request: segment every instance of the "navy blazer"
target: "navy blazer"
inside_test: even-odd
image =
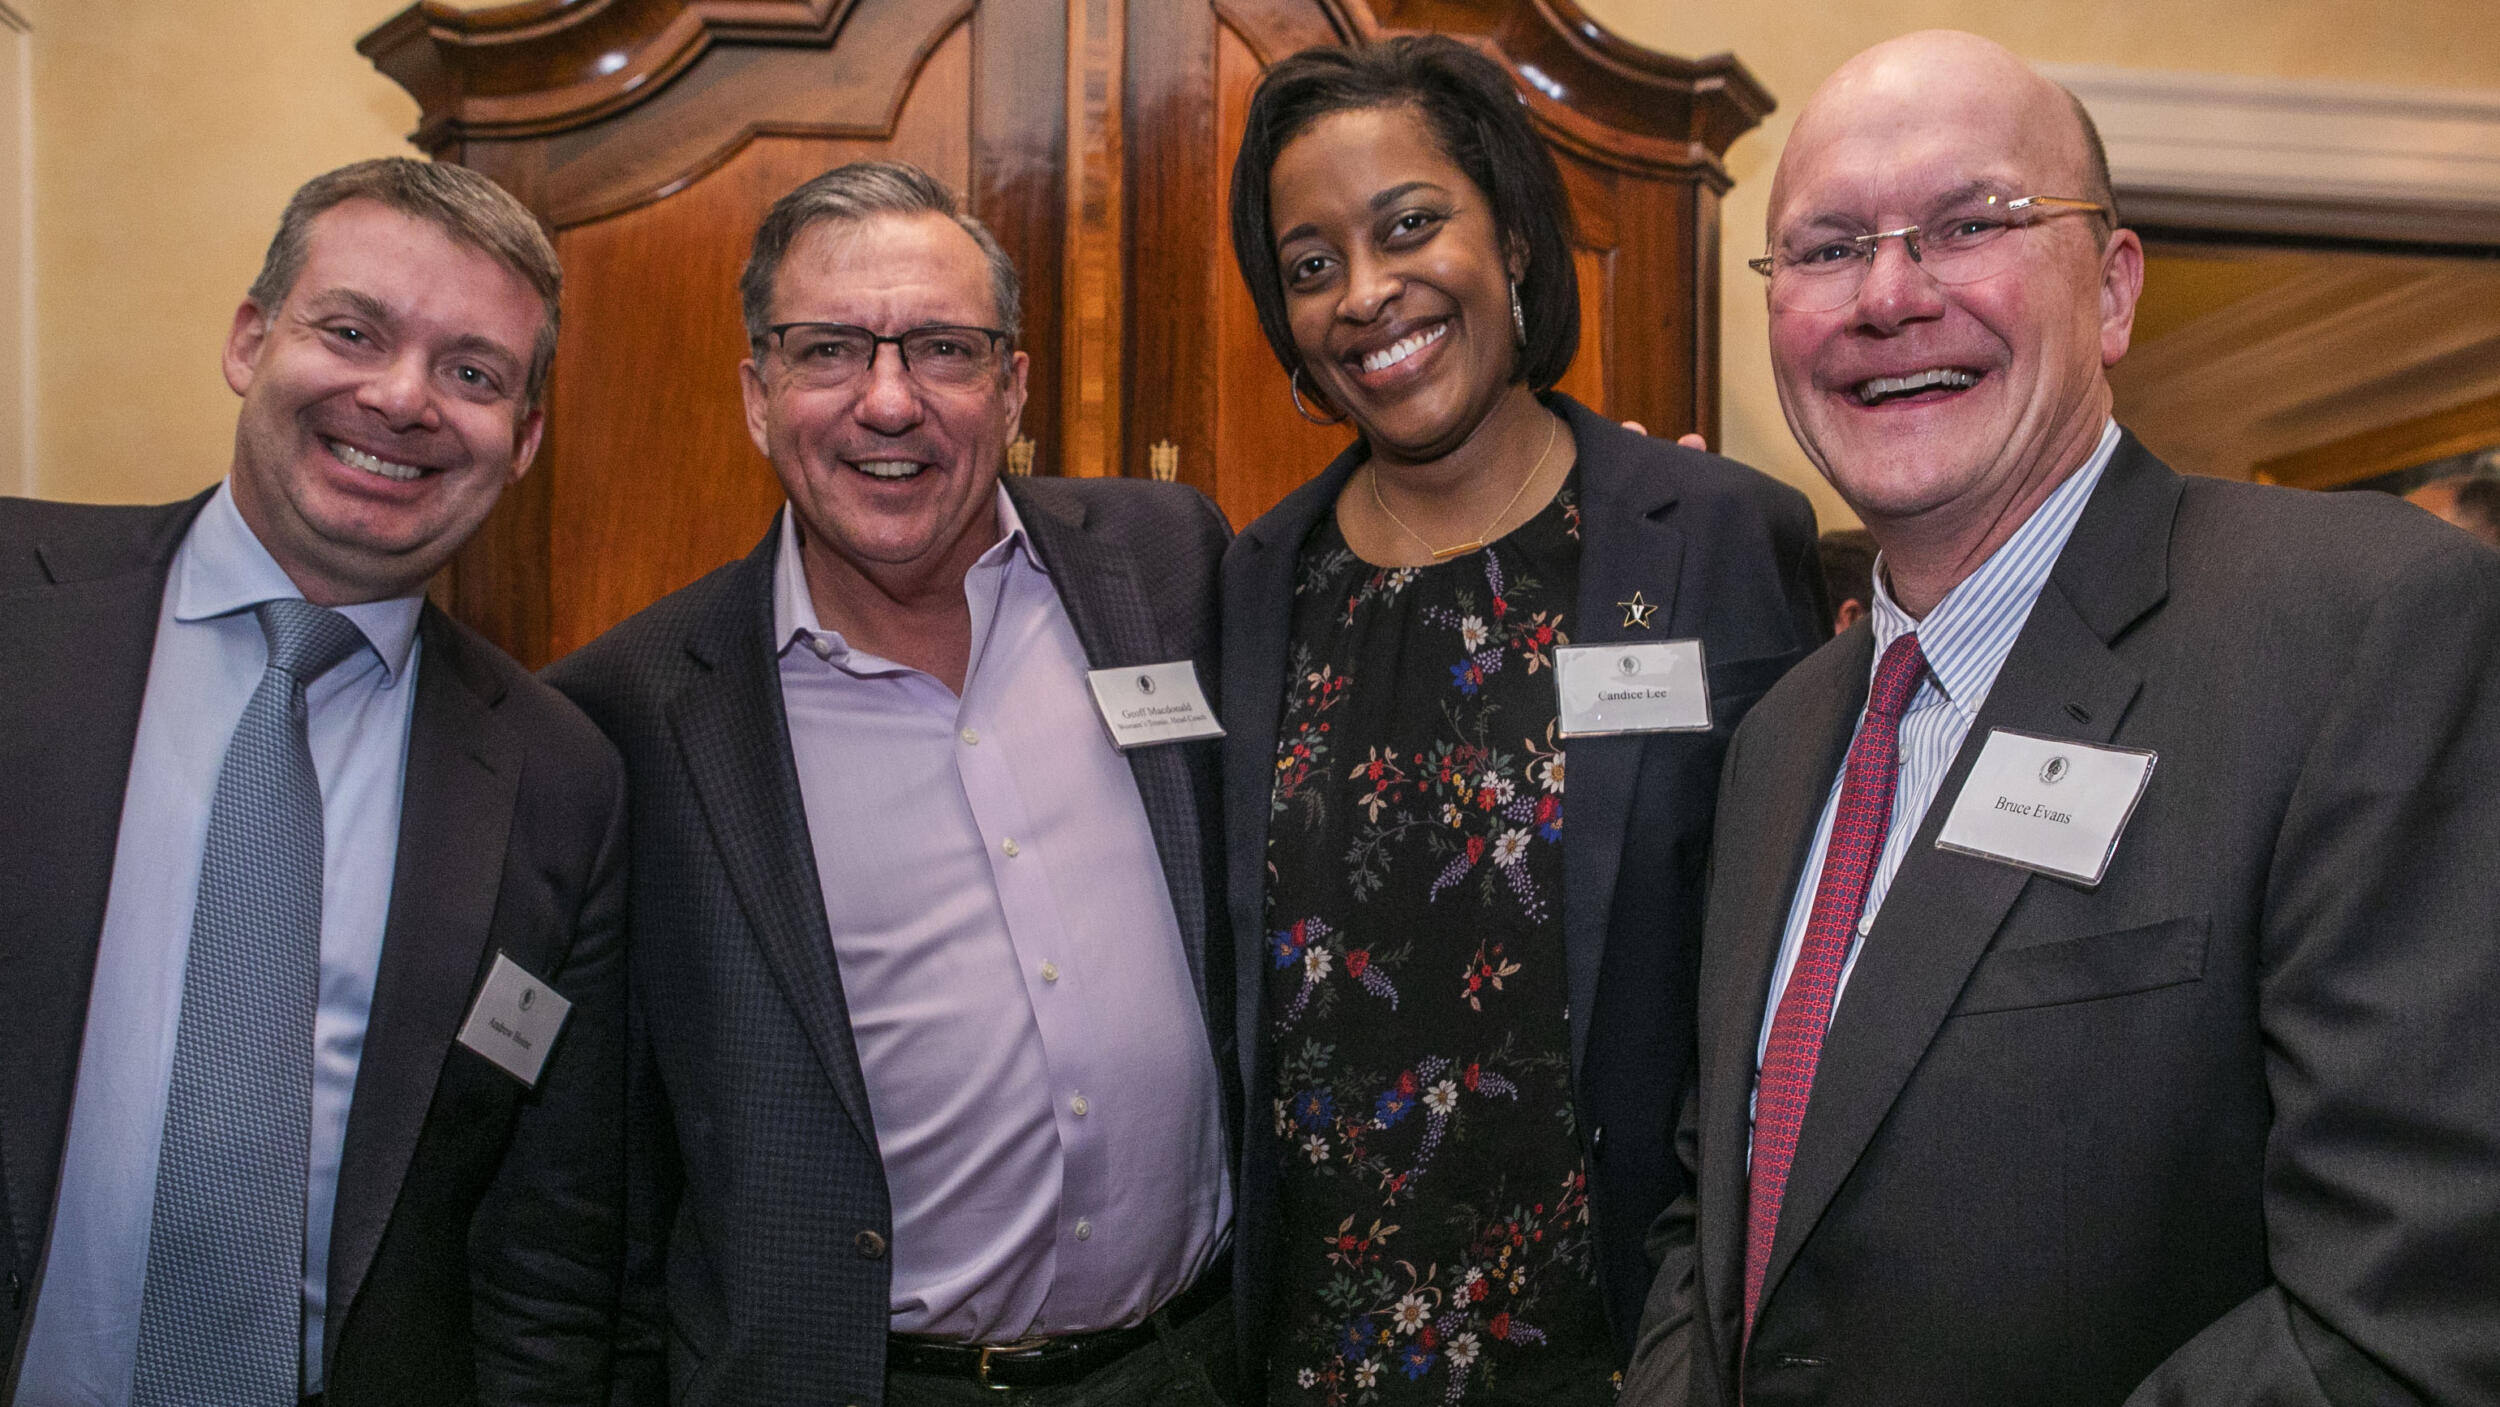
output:
[[[1610,1325],[1627,1357],[1652,1275],[1643,1233],[1684,1184],[1672,1145],[1676,1099],[1692,1063],[1703,894],[1721,760],[1736,723],[1774,681],[1830,635],[1809,504],[1799,492],[1734,462],[1629,431],[1557,392],[1543,400],[1564,417],[1577,449],[1583,543],[1578,597],[1568,632],[1574,644],[1701,639],[1708,664],[1713,723],[1710,732],[1581,738],[1568,743],[1563,914],[1573,1086],[1591,1180],[1591,1214]],[[1297,558],[1368,451],[1360,443],[1242,532],[1224,558],[1224,768],[1229,910],[1236,938],[1236,1018],[1245,1091],[1236,1265],[1246,1381],[1260,1377],[1262,1319],[1271,1295],[1277,1159],[1262,1008],[1266,843]],[[1621,604],[1637,593],[1657,609],[1648,628],[1631,626]]]

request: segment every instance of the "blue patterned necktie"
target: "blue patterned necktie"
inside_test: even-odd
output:
[[[132,1396],[134,1407],[295,1407],[301,1392],[302,1292],[314,1027],[319,985],[324,853],[323,803],[307,739],[306,685],[360,648],[364,637],[345,616],[300,600],[273,600],[256,608],[268,646],[268,666],[233,734],[213,793],[186,969],[155,1191]]]

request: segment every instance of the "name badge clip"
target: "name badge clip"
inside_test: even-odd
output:
[[[1206,700],[1193,661],[1186,659],[1159,664],[1088,671],[1088,681],[1111,739],[1121,751],[1164,743],[1223,737],[1225,732]]]
[[[1936,847],[2067,879],[2088,888],[2097,887],[2106,874],[2122,834],[2147,789],[2158,756],[2154,751],[2099,745],[1993,727],[1939,832]]]
[[[500,951],[456,1039],[531,1089],[535,1088],[548,1055],[572,1008],[572,1003]]]
[[[1558,736],[1570,738],[1665,732],[1703,732],[1713,726],[1703,642],[1688,638],[1668,641],[1565,646],[1556,649],[1554,673],[1558,697]]]

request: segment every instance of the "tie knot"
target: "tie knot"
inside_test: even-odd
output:
[[[285,672],[299,684],[310,682],[351,655],[365,640],[357,626],[338,612],[298,599],[275,599],[260,604],[255,610],[268,645],[269,667]]]
[[[1869,714],[1896,720],[1904,713],[1927,668],[1915,632],[1897,638],[1887,649],[1876,669],[1867,707]]]

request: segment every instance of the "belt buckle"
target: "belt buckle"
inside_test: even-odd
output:
[[[976,1383],[982,1389],[1003,1394],[1017,1390],[1011,1385],[993,1383],[990,1379],[993,1355],[1005,1353],[1028,1353],[1047,1346],[1050,1341],[1047,1336],[1032,1336],[1005,1344],[980,1346],[977,1366]]]

